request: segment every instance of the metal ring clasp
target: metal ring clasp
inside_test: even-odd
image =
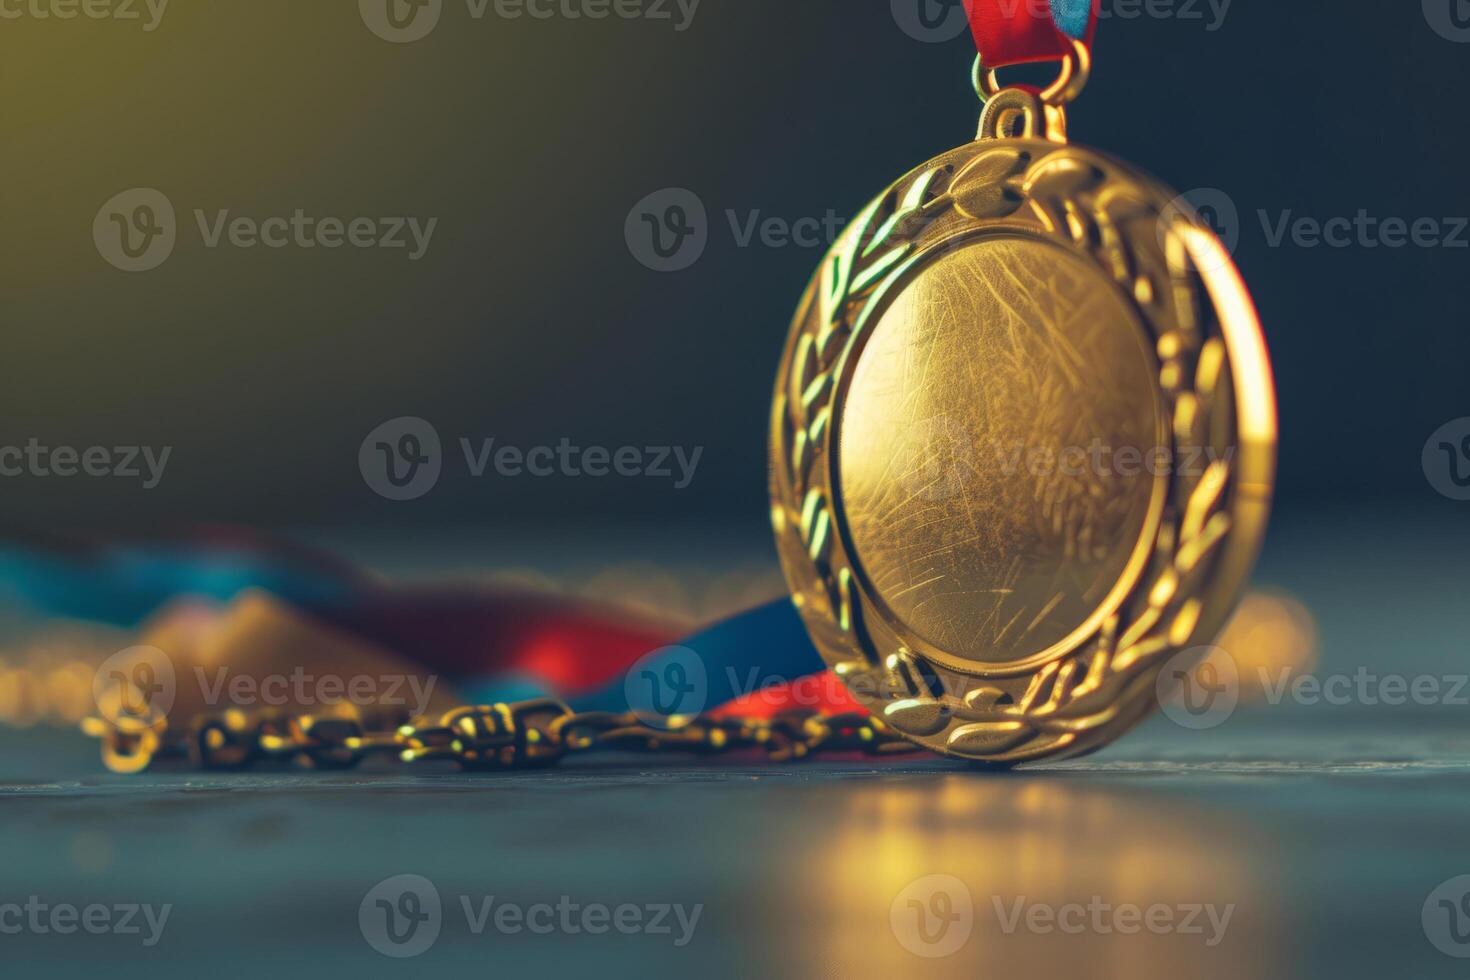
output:
[[[1057,78],[1038,93],[1042,102],[1048,106],[1061,107],[1075,100],[1086,86],[1091,74],[1091,55],[1088,46],[1075,39],[1070,39],[1071,49],[1063,59]],[[996,70],[987,68],[983,65],[981,57],[977,54],[972,71],[972,80],[977,94],[982,102],[986,102],[1003,90]]]

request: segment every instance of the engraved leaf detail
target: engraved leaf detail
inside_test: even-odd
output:
[[[1010,147],[998,147],[976,157],[957,175],[951,186],[950,194],[958,210],[972,219],[980,219],[1006,217],[1019,209],[1024,202],[1018,175],[1030,162],[1030,154]]]

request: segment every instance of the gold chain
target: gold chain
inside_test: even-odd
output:
[[[370,757],[388,757],[404,762],[446,761],[474,771],[540,768],[556,764],[568,755],[597,751],[638,752],[667,751],[709,755],[759,747],[774,761],[799,760],[824,751],[881,755],[917,751],[916,747],[872,716],[856,713],[825,716],[810,710],[791,711],[766,718],[700,716],[676,721],[667,728],[652,725],[634,713],[578,712],[552,698],[517,703],[456,708],[437,720],[273,714],[248,715],[235,709],[182,729],[169,729],[166,718],[87,718],[82,724],[83,732],[101,740],[103,762],[114,772],[138,772],[158,762],[178,761],[205,770],[241,770],[268,763],[293,763],[316,769],[352,769]]]

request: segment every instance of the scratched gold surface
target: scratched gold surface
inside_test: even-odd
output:
[[[858,564],[890,616],[949,657],[988,665],[1007,664],[1042,655],[1100,621],[1148,524],[1151,498],[1161,485],[1142,463],[1136,468],[1117,450],[1131,446],[1145,457],[1161,440],[1155,364],[1143,328],[1125,301],[1095,269],[1055,245],[1017,237],[974,242],[928,264],[883,314],[854,368],[841,409],[837,471],[847,530]]]

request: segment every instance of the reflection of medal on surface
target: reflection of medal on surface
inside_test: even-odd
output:
[[[1269,364],[1252,303],[1223,245],[1159,184],[1104,156],[1066,143],[1064,111],[1090,73],[1089,49],[1048,24],[1063,70],[1049,88],[1003,87],[977,60],[975,82],[985,104],[977,141],[940,156],[902,178],[859,215],[827,256],[802,301],[783,356],[773,410],[773,517],[781,559],[802,617],[822,655],[866,706],[901,734],[933,750],[1000,764],[1078,754],[1098,748],[1140,721],[1157,703],[1156,682],[1165,663],[1212,640],[1232,610],[1262,541],[1275,465],[1275,408]],[[1039,59],[999,18],[1028,16],[1025,5],[973,0],[969,5],[987,65]],[[997,30],[1021,46],[1008,62],[990,60],[986,43]]]

